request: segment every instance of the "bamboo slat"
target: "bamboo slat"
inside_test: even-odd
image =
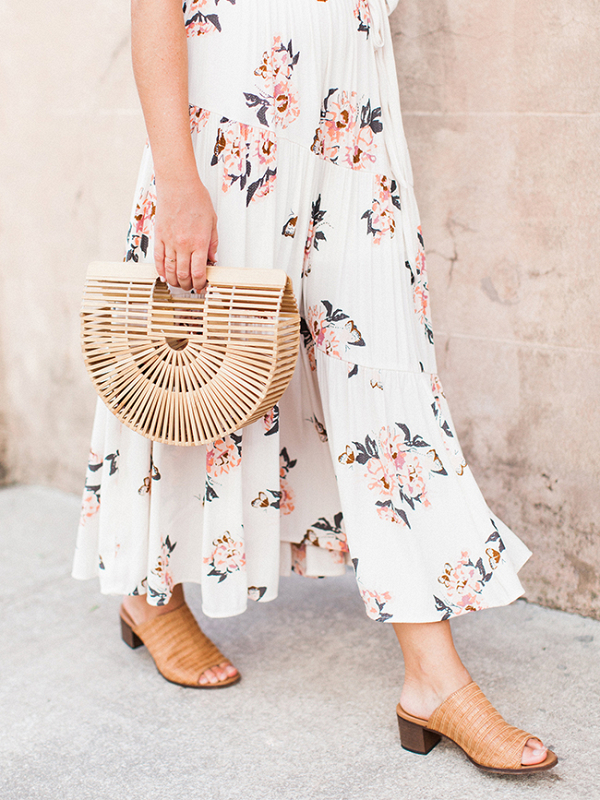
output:
[[[146,437],[161,443],[189,446],[205,444],[241,428],[260,418],[280,399],[293,375],[300,341],[300,320],[291,282],[282,270],[249,270],[209,267],[207,288],[198,296],[173,298],[151,264],[94,262],[88,268],[81,312],[81,339],[85,364],[98,394],[122,423]]]

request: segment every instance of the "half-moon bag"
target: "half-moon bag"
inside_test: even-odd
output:
[[[291,379],[299,350],[300,320],[290,278],[281,270],[258,270],[209,267],[207,288],[198,296],[174,297],[151,264],[94,262],[88,268],[81,312],[81,341],[86,366],[99,396],[123,424],[155,442],[178,445],[197,445],[209,443],[260,418],[278,402]]]

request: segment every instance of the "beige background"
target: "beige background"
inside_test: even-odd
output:
[[[490,505],[535,551],[523,574],[529,600],[600,618],[599,472],[600,316],[598,189],[600,182],[600,24],[597,0],[428,0],[402,0],[392,19],[407,137],[411,150],[429,260],[433,313],[440,370],[465,450]],[[77,492],[81,489],[95,396],[82,367],[78,339],[78,310],[85,264],[94,258],[121,259],[144,132],[130,69],[127,2],[114,0],[85,5],[60,0],[38,7],[33,25],[30,6],[0,0],[0,268],[0,482],[41,483]]]

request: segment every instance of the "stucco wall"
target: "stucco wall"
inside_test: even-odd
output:
[[[490,504],[535,551],[523,574],[529,599],[600,618],[600,546],[598,542],[600,455],[597,398],[600,394],[600,283],[595,277],[600,249],[598,206],[600,121],[597,0],[514,1],[402,0],[392,19],[405,120],[428,251],[434,325],[441,373],[466,453]],[[61,0],[37,10],[35,26],[25,5],[0,5],[0,74],[3,102],[0,116],[0,480],[43,483],[74,491],[80,490],[95,396],[84,373],[79,353],[77,316],[85,264],[95,258],[120,260],[144,133],[129,62],[128,4],[114,0],[85,7]]]

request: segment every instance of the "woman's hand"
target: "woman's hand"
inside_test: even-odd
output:
[[[192,176],[184,181],[168,179],[161,182],[157,176],[157,196],[154,251],[157,273],[172,286],[178,286],[185,290],[194,289],[199,292],[205,285],[207,262],[215,262],[218,242],[217,227],[217,218],[208,192],[197,176]]]

